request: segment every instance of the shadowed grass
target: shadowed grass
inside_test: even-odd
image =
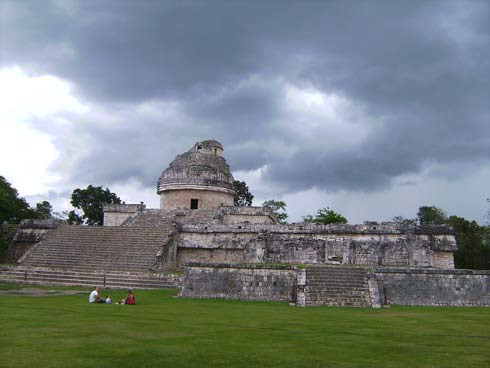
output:
[[[0,319],[3,323],[0,338],[0,354],[2,367],[240,367],[490,367],[490,308],[460,308],[396,307],[380,310],[357,308],[295,308],[282,303],[264,303],[212,300],[178,299],[174,290],[145,291],[136,290],[137,306],[88,304],[88,294],[78,295],[34,297],[30,296],[0,296]],[[124,291],[109,291],[114,301],[125,296]],[[9,287],[0,285],[4,290]]]

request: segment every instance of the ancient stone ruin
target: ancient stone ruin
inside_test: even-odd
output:
[[[234,207],[233,177],[223,155],[223,146],[214,139],[196,143],[190,150],[176,157],[162,173],[157,183],[157,192],[160,197],[160,209],[147,209],[143,203],[104,206],[104,227],[74,226],[38,221],[26,221],[22,223],[11,247],[11,253],[18,266],[0,268],[0,279],[21,282],[72,285],[87,285],[102,284],[106,287],[139,287],[146,288],[179,287],[181,297],[195,297],[285,301],[296,305],[377,306],[385,304],[430,305],[490,305],[490,271],[454,270],[453,254],[457,249],[453,228],[445,226],[422,227],[370,222],[358,225],[279,224],[273,213],[262,207]]]

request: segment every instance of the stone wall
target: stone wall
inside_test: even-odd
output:
[[[436,251],[435,253],[434,251],[434,263],[435,261],[434,267],[440,269],[454,269],[454,257],[453,252]]]
[[[281,267],[276,267],[257,265],[233,265],[225,264],[221,265],[195,264],[185,266],[185,270],[182,280],[179,296],[183,297],[204,298],[216,298],[245,300],[268,301],[295,302],[296,298],[295,294],[296,290],[297,271],[294,268],[285,266]]]
[[[242,207],[232,206],[224,206],[219,208],[219,211],[222,217],[222,223],[230,225],[241,223],[260,224],[275,224],[278,222],[276,217],[272,211],[267,208],[263,207],[258,207],[246,206]]]
[[[255,234],[251,233],[245,233],[226,236],[222,236],[222,234],[213,232],[205,234],[198,232],[192,232],[186,233],[180,232],[177,238],[177,268],[181,268],[186,263],[234,263],[255,262],[260,261],[256,255],[249,254],[249,252],[261,248],[251,243],[257,241]]]
[[[160,194],[160,209],[168,209],[183,208],[190,209],[191,199],[198,199],[198,209],[207,209],[216,208],[223,205],[226,206],[232,206],[234,202],[234,196],[227,191],[204,190],[188,189],[182,189],[178,190],[166,190]]]
[[[59,221],[50,219],[48,220],[22,220],[14,237],[7,251],[7,258],[9,262],[18,262],[31,252],[37,244],[48,236],[50,232],[58,226]]]
[[[243,249],[243,256],[240,262],[255,263],[255,262],[317,264],[344,264],[397,267],[401,266],[450,268],[454,267],[452,254],[457,249],[455,239],[451,229],[442,227],[438,228],[417,228],[410,231],[391,225],[372,226],[358,225],[305,225],[229,224],[231,225],[182,226],[178,246],[191,249],[212,248],[221,248],[225,253],[227,249]],[[190,261],[202,261],[201,258],[192,259],[191,250],[186,258]],[[220,262],[228,262],[224,255]]]
[[[374,271],[378,282],[380,295],[383,302],[386,297],[387,304],[414,305],[455,306],[490,306],[490,271],[462,270],[411,269],[399,269],[381,268]]]
[[[179,296],[199,298],[216,298],[250,300],[293,302],[300,306],[317,305],[355,305],[355,299],[360,290],[357,286],[353,292],[346,290],[353,285],[352,273],[346,266],[309,267],[305,270],[297,269],[289,266],[256,264],[218,264],[196,263],[185,265]],[[363,304],[375,307],[385,304],[432,306],[490,306],[490,271],[387,268],[377,268],[372,272],[364,271],[369,278],[368,287],[364,286]],[[329,276],[318,284],[307,280],[314,276],[306,276],[314,271],[328,271]],[[327,299],[312,303],[306,294],[316,293]],[[337,284],[338,291],[329,288],[331,284]],[[356,270],[362,273],[360,268],[350,268]],[[337,277],[331,276],[333,271]]]
[[[103,206],[104,215],[103,224],[105,226],[119,226],[125,222],[128,218],[142,212],[146,209],[146,205],[141,202],[140,204],[107,204]]]
[[[229,263],[233,263],[235,264],[244,262],[243,250],[239,249],[207,249],[203,248],[199,249],[185,248],[177,248],[177,268],[180,269],[186,264],[199,262],[202,263],[214,264]]]

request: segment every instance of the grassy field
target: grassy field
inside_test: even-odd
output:
[[[64,367],[330,367],[490,367],[490,308],[460,308],[394,307],[380,310],[353,308],[299,308],[280,303],[264,303],[210,300],[175,299],[176,290],[148,291],[136,290],[137,306],[88,304],[88,291],[82,294],[50,296],[34,296],[0,295],[0,367]],[[124,296],[124,291],[112,291],[111,295],[115,301]],[[17,286],[1,284],[2,293]]]

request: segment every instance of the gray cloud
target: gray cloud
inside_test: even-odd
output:
[[[151,186],[168,161],[200,139],[217,138],[225,145],[225,154],[234,170],[251,170],[267,165],[266,179],[294,191],[315,187],[330,190],[374,190],[388,186],[399,176],[418,172],[429,162],[456,163],[489,160],[490,27],[488,2],[429,1],[325,2],[224,2],[152,2],[112,1],[52,2],[49,7],[35,2],[4,2],[0,20],[2,37],[1,60],[2,65],[20,65],[34,73],[52,73],[74,82],[80,96],[108,111],[122,104],[127,110],[114,125],[104,124],[101,116],[87,115],[88,123],[57,139],[63,153],[55,169],[64,171],[74,181],[119,182],[136,177]],[[322,143],[336,137],[359,134],[354,126],[350,133],[332,126],[330,121],[305,112],[306,119],[315,119],[316,126],[304,125],[312,133],[305,136],[297,133],[304,122],[288,110],[287,85],[335,94],[362,108],[366,118],[360,125],[372,130],[366,138],[347,148],[323,149]],[[129,111],[145,101],[172,101],[179,104],[181,113],[160,119]],[[83,150],[73,153],[72,140],[84,140]],[[281,145],[292,150],[287,157],[276,147]]]

